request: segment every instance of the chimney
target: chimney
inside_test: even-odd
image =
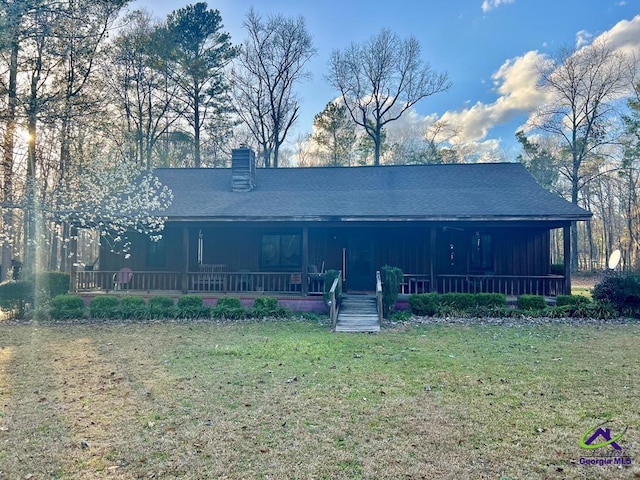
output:
[[[251,149],[245,146],[241,146],[240,148],[232,150],[232,164],[231,168],[232,172],[232,191],[237,192],[247,192],[252,190],[256,186],[255,177],[256,168],[255,153]]]

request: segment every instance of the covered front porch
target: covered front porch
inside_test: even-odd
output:
[[[345,291],[353,293],[374,292],[377,272],[385,265],[400,267],[404,273],[400,294],[435,292],[503,293],[509,296],[528,294],[554,296],[570,292],[569,247],[569,223],[561,224],[521,223],[517,225],[495,222],[442,223],[430,222],[316,222],[247,222],[169,223],[160,242],[153,242],[141,235],[133,237],[128,259],[103,248],[96,269],[74,271],[73,280],[76,292],[108,291],[196,293],[206,295],[252,295],[321,296],[324,289],[324,273],[328,270],[341,271]],[[564,262],[560,271],[552,267],[551,231],[557,227],[563,230]]]

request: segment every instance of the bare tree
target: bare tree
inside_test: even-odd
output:
[[[71,147],[79,125],[84,124],[87,112],[93,109],[85,93],[94,69],[94,61],[110,24],[127,0],[62,0],[3,2],[0,12],[8,22],[0,33],[3,50],[10,54],[1,61],[8,60],[7,102],[9,106],[3,148],[3,183],[10,201],[4,208],[22,211],[23,226],[21,255],[26,273],[33,273],[36,267],[45,265],[46,251],[43,247],[51,240],[48,222],[45,218],[44,207],[51,208],[52,191],[60,187],[73,158]],[[26,132],[26,165],[14,164],[17,153],[15,131],[20,128]],[[17,247],[18,232],[14,231],[13,245]],[[3,218],[8,219],[12,216],[4,210]],[[49,266],[55,266],[55,262],[49,262]]]
[[[64,3],[60,13],[55,36],[52,40],[56,46],[60,60],[55,82],[61,88],[57,94],[59,105],[52,120],[59,124],[60,150],[57,171],[57,189],[70,180],[68,171],[72,162],[71,144],[74,136],[74,131],[80,123],[95,111],[98,100],[88,93],[88,85],[94,73],[96,61],[109,30],[126,2],[121,0],[82,1],[78,0]],[[66,271],[74,260],[64,250],[60,256],[60,271]],[[62,225],[62,237],[68,239],[70,235],[70,225],[66,223]],[[58,235],[52,237],[52,251],[56,251],[58,247]]]
[[[561,173],[571,182],[571,201],[576,205],[579,201],[579,191],[597,175],[601,175],[600,169],[586,168],[586,164],[591,159],[597,159],[597,153],[601,146],[614,142],[611,120],[617,117],[615,101],[623,97],[629,86],[629,71],[628,59],[620,53],[612,50],[605,42],[599,41],[580,49],[562,52],[557,61],[551,62],[541,71],[543,88],[547,90],[551,101],[540,109],[536,117],[535,125],[538,129],[558,137],[565,148],[567,160],[561,165]],[[572,228],[572,243],[571,262],[573,270],[578,268],[578,231],[575,223]]]
[[[8,80],[2,84],[2,89],[6,94],[6,112],[4,112],[5,126],[2,146],[3,150],[2,161],[2,191],[0,200],[3,204],[2,213],[2,231],[0,231],[0,242],[2,247],[0,259],[1,273],[0,282],[5,279],[13,256],[12,242],[13,236],[12,232],[14,219],[13,212],[14,191],[13,179],[15,134],[17,121],[18,93],[17,89],[18,61],[20,38],[20,25],[26,6],[18,1],[3,5],[2,11],[3,15],[2,34],[0,38],[0,51],[8,53]]]
[[[420,58],[421,50],[419,42],[412,36],[404,40],[385,28],[381,32],[363,44],[352,44],[343,51],[334,51],[330,59],[327,79],[341,94],[353,121],[364,129],[375,143],[374,164],[379,166],[380,160],[383,127],[388,123],[396,120],[408,109],[424,98],[449,89],[450,83],[446,73],[437,73]]]
[[[265,166],[277,168],[279,164],[278,157],[280,149],[290,129],[298,118],[299,108],[298,100],[293,89],[296,83],[308,76],[304,66],[316,52],[312,44],[312,37],[307,31],[304,17],[290,18],[279,15],[269,17],[265,22],[252,8],[248,13],[244,24],[248,37],[242,46],[238,60],[232,71],[233,97],[236,110],[255,138],[262,151]]]
[[[116,111],[121,115],[124,132],[124,147],[127,157],[136,160],[139,165],[148,170],[154,167],[154,152],[160,140],[167,137],[168,131],[179,117],[179,109],[176,103],[179,86],[170,80],[170,73],[165,62],[161,60],[167,48],[162,30],[152,19],[148,12],[137,10],[125,17],[126,27],[121,30],[112,45],[110,58],[104,67],[105,80],[109,85]]]
[[[26,168],[23,231],[23,267],[26,274],[33,274],[39,266],[37,245],[41,244],[38,237],[37,225],[42,222],[40,196],[42,192],[38,179],[43,170],[43,164],[39,154],[38,143],[39,135],[43,120],[51,115],[55,100],[59,99],[59,93],[52,79],[60,60],[56,54],[54,45],[56,38],[55,28],[62,12],[61,5],[42,4],[37,6],[24,17],[23,27],[28,32],[25,44],[20,46],[25,54],[25,81],[22,107],[26,118],[27,144],[27,164]]]
[[[640,223],[640,105],[640,82],[633,84],[633,94],[628,100],[629,114],[622,117],[625,124],[625,134],[623,140],[624,151],[623,166],[621,173],[621,179],[625,186],[620,197],[622,204],[626,226],[625,264],[636,268],[640,266],[640,234],[638,230]]]

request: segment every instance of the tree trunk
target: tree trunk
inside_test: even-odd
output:
[[[628,234],[628,239],[627,254],[625,260],[625,268],[633,268],[637,267],[638,259],[638,242],[635,221],[637,206],[637,193],[635,179],[633,173],[633,168],[628,168],[628,199],[626,207],[626,218]]]
[[[267,168],[271,168],[271,150],[267,144],[263,144],[262,147],[263,151],[264,167]]]
[[[578,234],[577,222],[572,222],[571,229],[571,271],[574,272],[578,271],[579,267]],[[572,175],[572,183],[571,200],[574,205],[578,205],[579,181],[579,171],[580,163],[577,157],[577,153],[574,148],[573,156]]]
[[[31,77],[30,94],[27,111],[27,128],[28,136],[27,163],[25,187],[26,202],[24,216],[24,230],[23,267],[25,275],[35,274],[37,265],[37,238],[36,225],[39,212],[37,205],[38,201],[36,184],[37,180],[36,172],[37,160],[36,144],[39,107],[38,89],[40,84],[43,67],[43,49],[44,39],[39,39],[38,49],[36,53],[34,70]]]
[[[571,227],[571,271],[574,272],[578,271],[579,267],[578,242],[578,233],[577,222],[572,222]]]
[[[594,265],[594,260],[596,260],[595,247],[593,239],[593,234],[591,221],[590,220],[586,222],[586,232],[588,241],[589,249],[589,262],[587,266],[588,271],[592,270]]]
[[[29,138],[27,160],[26,183],[26,202],[24,216],[24,226],[23,271],[26,276],[36,273],[37,257],[37,252],[36,245],[38,240],[36,235],[36,220],[37,210],[36,206],[38,199],[36,193],[36,150],[35,146],[36,130],[36,121],[34,113],[30,111],[28,122],[28,132]],[[29,108],[36,108],[33,105]]]
[[[61,272],[65,272],[69,271],[69,256],[68,247],[70,239],[70,228],[68,222],[64,222],[62,225],[62,237],[65,241],[61,246],[61,254],[60,258],[59,269]]]
[[[48,265],[48,271],[56,271],[58,267],[58,261],[61,257],[60,250],[60,243],[59,226],[54,223],[51,229],[51,238],[50,255]]]
[[[2,230],[6,237],[2,244],[0,259],[1,270],[0,275],[0,282],[7,278],[13,256],[12,242],[13,238],[13,164],[14,142],[16,123],[18,54],[19,50],[18,33],[16,28],[11,39],[11,46],[9,68],[9,81],[7,95],[6,127],[4,131],[2,169],[3,179],[1,200],[5,205],[2,218]]]
[[[196,87],[193,99],[194,103],[194,164],[195,168],[201,168],[201,156],[200,133],[201,127],[200,110],[199,91]]]

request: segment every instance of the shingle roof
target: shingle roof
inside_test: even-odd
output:
[[[231,169],[156,169],[154,174],[173,191],[174,199],[166,214],[170,220],[337,220],[348,221],[386,219],[435,221],[472,220],[587,220],[591,214],[542,188],[521,164],[516,163],[440,165],[258,169],[256,173],[256,186],[251,192],[233,192],[231,188]]]

